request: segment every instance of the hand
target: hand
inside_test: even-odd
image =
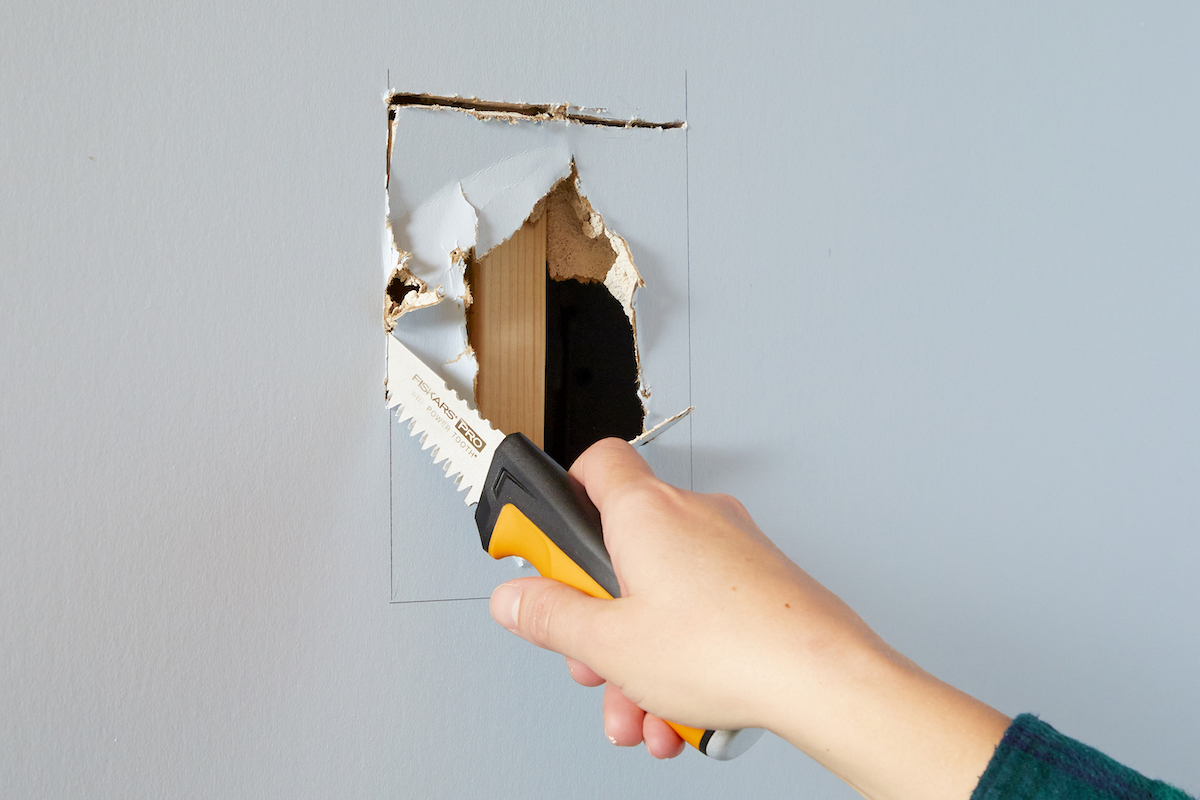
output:
[[[593,444],[570,469],[598,508],[621,591],[617,600],[596,600],[552,579],[530,578],[507,582],[492,593],[491,610],[497,622],[537,645],[566,655],[573,678],[586,686],[608,682],[603,706],[606,734],[618,745],[645,743],[652,756],[669,757],[681,751],[682,743],[662,719],[702,728],[766,727],[789,740],[871,797],[968,797],[975,782],[958,774],[973,771],[977,780],[1007,724],[1007,718],[930,677],[885,644],[852,610],[782,554],[758,528],[738,501],[726,496],[696,494],[662,483],[628,444],[612,439]],[[938,782],[938,768],[954,777]]]
[[[766,663],[781,628],[773,612],[791,613],[790,604],[774,601],[772,589],[807,578],[761,534],[738,502],[726,496],[686,493],[657,480],[645,462],[625,443],[612,439],[593,446],[570,470],[582,482],[602,516],[606,540],[622,592],[619,601],[596,601],[551,580],[525,579],[506,584],[492,597],[496,619],[540,646],[566,653],[573,678],[588,686],[608,681],[604,704],[606,734],[617,744],[634,745],[645,739],[652,756],[677,755],[683,743],[660,717],[699,727],[741,727],[762,725],[762,716],[744,703],[745,663]],[[502,616],[516,601],[523,610],[520,626]],[[758,621],[759,641],[749,642],[747,621]],[[725,643],[745,638],[742,652],[730,652]],[[554,624],[559,618],[569,623],[560,629]],[[642,707],[655,712],[643,717]]]

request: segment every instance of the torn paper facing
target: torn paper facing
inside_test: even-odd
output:
[[[564,143],[561,147],[532,150],[506,159],[463,180],[462,185],[465,198],[476,210],[479,220],[475,254],[480,258],[506,240],[521,227],[537,205],[558,183],[571,174],[573,165],[571,154]]]

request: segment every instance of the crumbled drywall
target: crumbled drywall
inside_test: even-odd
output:
[[[577,170],[573,169],[570,175],[561,181],[538,203],[530,217],[533,222],[545,214],[547,229],[547,267],[551,278],[555,280],[575,279],[585,282],[604,282],[618,255],[607,235],[602,218],[580,192]]]

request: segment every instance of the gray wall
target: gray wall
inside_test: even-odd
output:
[[[1012,3],[992,12],[945,4],[907,11],[865,3],[711,5],[468,3],[463,5],[353,2],[323,6],[205,2],[189,11],[156,3],[7,3],[0,10],[0,299],[0,793],[16,797],[577,797],[852,796],[852,792],[773,738],[730,765],[689,755],[666,764],[608,746],[600,731],[598,693],[573,686],[558,658],[529,648],[492,624],[483,601],[390,605],[389,420],[382,403],[381,256],[386,89],[397,89],[610,107],[616,113],[681,117],[688,74],[693,419],[687,429],[696,489],[735,493],[781,546],[921,665],[1013,715],[1026,709],[1140,769],[1200,792],[1199,662],[1200,391],[1200,69],[1198,12],[1187,4]],[[446,503],[445,535],[470,538],[470,519]]]

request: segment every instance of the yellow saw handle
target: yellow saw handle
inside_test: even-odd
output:
[[[509,434],[496,450],[476,513],[476,520],[484,549],[495,559],[516,555],[530,562],[542,576],[562,581],[593,597],[608,599],[621,596],[619,586],[604,542],[599,514],[581,485],[522,433]],[[760,729],[726,730],[704,730],[667,722],[683,739],[704,754],[719,760],[732,759],[750,747],[762,733]]]

